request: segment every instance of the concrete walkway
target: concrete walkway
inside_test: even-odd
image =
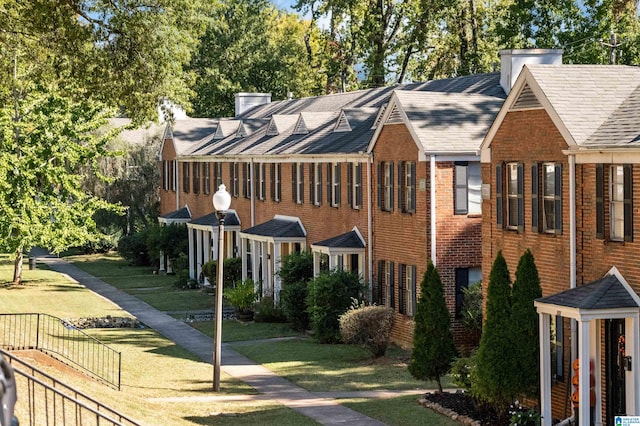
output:
[[[241,380],[257,390],[258,395],[216,395],[196,397],[200,400],[272,400],[291,408],[324,425],[376,426],[385,424],[339,404],[335,398],[355,397],[384,398],[406,394],[423,394],[426,390],[398,391],[381,391],[338,393],[313,393],[301,388],[282,378],[261,365],[254,362],[235,351],[228,345],[222,344],[221,371]],[[83,271],[66,261],[36,250],[31,253],[39,262],[47,264],[51,269],[64,274],[98,294],[113,302],[151,328],[209,363],[213,363],[213,339],[184,323],[156,309],[137,298],[126,293]]]

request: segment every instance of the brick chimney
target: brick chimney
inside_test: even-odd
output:
[[[501,66],[500,85],[508,96],[510,90],[517,78],[524,65],[533,64],[549,64],[558,65],[562,64],[562,59],[563,49],[506,49],[499,52],[501,59]]]

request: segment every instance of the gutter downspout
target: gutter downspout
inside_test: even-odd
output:
[[[251,227],[255,226],[255,194],[254,165],[253,158],[251,158],[249,166],[250,180],[250,188],[248,188],[250,191],[250,201],[251,223]]]
[[[431,154],[430,157],[430,207],[431,219],[430,224],[431,236],[430,243],[431,251],[431,258],[434,268],[436,265],[436,188],[435,181],[436,177],[435,168],[436,163],[435,160],[435,155]]]
[[[178,167],[179,169],[179,163],[177,159],[177,158],[173,160],[175,162],[174,173],[174,181],[176,185],[175,191],[176,195],[176,210],[179,210],[180,206],[180,185]]]
[[[570,205],[570,289],[576,288],[577,284],[577,264],[577,247],[576,240],[577,236],[576,217],[576,160],[574,154],[568,155],[569,169],[569,183]],[[577,325],[576,320],[571,320],[571,339],[572,343],[571,350],[571,359],[575,360],[577,356]]]
[[[373,303],[373,295],[372,288],[373,284],[372,271],[372,233],[372,209],[374,208],[371,196],[372,192],[372,188],[371,180],[372,174],[371,170],[372,168],[373,156],[370,155],[367,162],[367,176],[368,182],[367,189],[368,207],[367,218],[368,230],[367,234],[368,242],[367,247],[368,257],[367,266],[368,268],[367,275],[369,286],[369,302]]]

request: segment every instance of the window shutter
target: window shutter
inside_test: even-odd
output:
[[[416,208],[416,198],[417,194],[416,179],[416,163],[412,162],[410,166],[411,168],[411,184],[412,192],[411,190],[410,211],[415,214]]]
[[[327,179],[326,177],[327,183],[326,181],[327,187],[327,202],[330,207],[334,202],[332,194],[332,183],[333,179],[332,168],[332,163],[327,163],[326,165]]]
[[[417,270],[416,266],[412,266],[411,269],[411,311],[410,313],[412,316],[415,315],[417,303],[417,291],[416,270]]]
[[[624,180],[624,241],[633,241],[633,211],[632,196],[633,198],[632,189],[632,172],[633,164],[626,164],[623,166]]]
[[[301,163],[300,172],[303,173],[299,176],[300,184],[300,202],[303,203],[304,203],[304,199],[305,195],[304,190],[305,189],[304,182],[304,169],[302,164]]]
[[[399,162],[397,166],[397,182],[398,204],[398,212],[402,212],[406,211],[403,204],[403,182],[403,168],[404,162]]]
[[[362,183],[362,163],[358,163],[356,167],[356,174],[355,178],[354,178],[358,185],[356,193],[356,205],[360,207],[362,207],[363,188]]]
[[[394,181],[394,167],[392,162],[390,165],[390,176],[391,188],[390,195],[391,199],[389,205],[393,211],[394,201],[394,187],[393,189]]]
[[[270,195],[271,199],[275,201],[276,197],[276,185],[275,176],[276,164],[271,162],[270,167]]]
[[[405,313],[405,305],[404,294],[406,279],[407,270],[407,266],[403,264],[399,264],[399,270],[398,293],[398,309],[399,313]]]
[[[260,165],[261,169],[261,183],[260,181],[261,187],[261,195],[262,199],[266,198],[266,163],[263,163]]]
[[[321,204],[322,202],[322,168],[321,166],[317,168],[318,176],[318,183],[319,181],[318,190],[318,201],[317,199],[318,204]]]
[[[354,179],[353,172],[354,164],[350,163],[347,163],[347,204],[351,206],[352,207],[354,207],[353,191],[354,185]]]
[[[555,195],[554,199],[555,215],[555,234],[562,234],[562,169],[562,164],[558,162],[555,166]]]
[[[292,200],[294,203],[297,202],[297,164],[295,163],[291,163],[292,171],[292,176],[291,180],[292,188]]]
[[[382,199],[382,163],[379,162],[377,165],[377,205],[379,209],[382,209],[382,204],[383,206]]]
[[[390,277],[389,290],[389,294],[390,302],[389,300],[389,305],[393,310],[395,307],[395,273],[394,262],[390,262]]]
[[[309,166],[309,174],[310,178],[309,187],[309,198],[311,203],[313,204],[317,203],[315,192],[314,188],[316,180],[315,177],[315,163],[310,163]]]
[[[533,232],[538,232],[539,228],[539,196],[539,177],[538,170],[539,166],[537,163],[533,163],[531,167],[531,219],[531,227]]]
[[[600,239],[604,239],[604,164],[596,164],[596,238]]]
[[[341,168],[341,163],[338,163],[336,169],[336,180],[337,184],[336,191],[336,198],[335,202],[336,206],[340,206],[341,202],[341,172],[342,166]]]
[[[496,167],[496,219],[498,227],[502,227],[503,223],[503,181],[502,164],[498,164]]]
[[[378,305],[382,305],[382,300],[383,284],[382,286],[384,275],[384,261],[379,259],[378,264],[378,283],[377,299],[377,303]]]
[[[517,185],[518,215],[518,223],[517,227],[519,233],[524,231],[524,177],[524,168],[522,163],[517,164]]]

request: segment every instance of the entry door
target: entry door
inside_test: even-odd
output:
[[[626,414],[625,370],[625,324],[624,319],[606,320],[606,357],[607,363],[606,367],[607,386],[606,411],[607,425],[614,425],[614,416]]]

